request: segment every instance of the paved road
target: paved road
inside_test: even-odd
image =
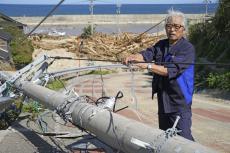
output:
[[[122,108],[126,106],[130,107],[117,113],[119,113],[154,127],[158,129],[157,108],[156,96],[152,101],[151,96],[151,76],[144,73],[137,73],[133,76],[129,72],[125,72],[102,76],[98,75],[75,78],[68,82],[68,89],[73,89],[80,95],[87,95],[96,99],[102,96],[102,90],[106,96],[115,96],[118,91],[123,91],[124,97],[117,102],[116,109]],[[230,153],[230,102],[200,95],[195,95],[193,101],[193,124],[192,131],[196,141],[204,145],[217,150],[222,153]],[[74,147],[73,146],[82,139],[58,139],[53,137],[41,136],[29,130],[25,120],[14,123],[12,127],[7,130],[0,131],[0,153],[8,153],[10,152],[15,153],[50,152],[70,152],[69,149]],[[55,115],[55,119],[62,124],[59,124],[53,120],[51,113],[50,112],[45,118],[49,126],[49,130],[59,132],[67,131],[73,134],[78,135],[86,134],[69,124],[67,126],[63,126],[63,121]],[[31,128],[38,130],[38,129],[32,121]],[[104,145],[95,140],[94,144],[98,144],[95,146],[100,146]]]

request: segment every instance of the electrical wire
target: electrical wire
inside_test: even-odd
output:
[[[164,21],[166,20],[164,19],[162,20],[148,29],[140,34],[129,41],[122,46],[125,46],[131,43],[132,42],[136,41],[138,39],[143,35],[153,29],[159,25]],[[116,56],[121,53],[127,50],[123,50],[119,52],[114,55]]]
[[[196,62],[192,63],[188,62],[157,62],[153,61],[149,62],[141,61],[142,62],[134,61],[130,61],[129,63],[135,64],[142,63],[153,63],[159,65],[177,64],[192,65],[209,65],[216,66],[225,67],[229,67],[230,65],[230,63],[208,63]],[[64,57],[56,56],[52,56],[49,58],[61,59],[77,60],[97,61],[108,62],[120,63],[123,61],[119,60],[106,60],[94,59],[82,58],[78,58]]]
[[[104,87],[104,80],[102,74],[102,70],[100,66],[99,70],[100,68],[100,75],[102,88],[102,97],[104,97],[106,95]]]
[[[68,91],[63,82],[64,81],[62,81],[58,78],[55,77],[55,80],[59,81],[62,85],[66,92],[67,91]]]
[[[32,34],[46,19],[61,5],[65,0],[61,0],[58,4],[54,6],[54,7],[41,21],[28,33],[26,38]]]
[[[130,63],[129,68],[129,69],[131,73],[131,80],[132,84],[131,89],[133,104],[134,102],[136,111],[138,110],[138,103],[137,98],[135,92],[135,86],[134,73],[134,69],[133,71],[132,66]]]

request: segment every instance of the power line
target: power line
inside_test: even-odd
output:
[[[27,37],[31,35],[45,20],[60,6],[65,0],[61,0],[57,5],[55,5],[53,9],[39,22],[27,35]]]
[[[162,65],[175,64],[193,65],[206,65],[219,66],[226,67],[230,66],[230,63],[207,63],[197,62],[191,63],[193,62],[189,63],[191,62],[157,62],[153,61],[149,62],[144,61],[140,62],[136,61],[130,61],[130,64],[146,63],[154,63],[158,65]],[[109,62],[113,62],[120,63],[123,61],[117,60],[106,60],[94,59],[82,58],[78,58],[64,57],[56,56],[52,56],[49,58],[62,59],[76,60],[80,60],[95,61]]]

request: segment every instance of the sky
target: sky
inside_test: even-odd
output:
[[[205,1],[203,0],[93,0],[95,4],[116,4],[117,2],[123,4],[180,4],[197,3],[202,3]],[[61,0],[0,0],[0,4],[56,4]],[[64,4],[88,4],[89,2],[89,0],[65,0]],[[213,4],[219,0],[211,0]]]

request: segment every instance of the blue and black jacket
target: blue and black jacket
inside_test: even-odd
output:
[[[153,93],[157,93],[158,101],[158,110],[159,114],[161,113],[165,113],[182,112],[191,110],[192,99],[194,88],[194,65],[182,64],[183,63],[194,63],[195,57],[195,50],[192,44],[186,39],[182,37],[177,43],[172,46],[169,46],[169,40],[167,39],[161,40],[151,47],[141,52],[142,56],[143,56],[145,61],[148,62],[154,61],[157,62],[170,62],[170,64],[161,64],[168,68],[168,75],[167,77],[154,74],[153,79],[152,85]]]

